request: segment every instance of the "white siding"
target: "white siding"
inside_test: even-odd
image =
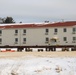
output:
[[[8,45],[12,46],[19,45],[21,44],[17,43],[19,44],[15,44],[15,38],[20,38],[19,33],[16,37],[15,33],[15,29],[3,29],[2,32],[2,37],[1,35],[2,40],[2,44],[3,46]]]
[[[27,46],[30,45],[28,46],[35,45],[76,45],[76,43],[72,43],[73,39],[73,37],[76,37],[76,34],[72,34],[72,29],[73,27],[52,27],[46,28],[48,27],[44,28],[21,28],[16,30],[18,30],[18,35],[15,35],[15,31],[16,29],[2,29],[2,36],[1,34],[0,38],[2,38],[2,44],[0,44],[0,46],[10,45],[11,46],[21,46],[19,45],[23,46]],[[58,38],[57,42],[53,42],[50,40],[54,37],[57,37]],[[57,28],[58,30],[57,34],[54,34],[54,29]],[[45,30],[48,29],[49,29],[48,35],[44,34],[46,33]],[[49,38],[49,43],[44,43],[46,42],[45,39],[48,38]],[[67,41],[63,41],[63,37],[67,37]],[[16,45],[15,41],[15,38],[18,38],[18,42]],[[23,31],[23,30],[26,29],[26,35],[22,35],[24,34]],[[63,29],[66,28],[67,30],[67,32],[63,32]],[[24,42],[23,39],[23,38],[26,38],[26,43],[22,43]]]
[[[26,38],[26,45],[44,45],[45,38],[44,35],[44,29],[42,28],[33,28],[35,29],[31,28],[30,29],[26,29],[26,35],[22,35],[23,33],[23,29],[21,29],[21,36],[22,34],[21,39],[21,43],[23,46],[24,44],[22,44],[23,43],[23,38]]]

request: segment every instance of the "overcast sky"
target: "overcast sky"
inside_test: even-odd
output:
[[[3,17],[1,18],[9,16],[13,17],[16,22],[21,22],[19,21],[26,22],[42,22],[46,20],[48,20],[52,22],[53,21],[61,21],[63,18],[66,22],[67,19],[67,21],[72,20],[76,20],[76,0],[0,0],[0,17]]]

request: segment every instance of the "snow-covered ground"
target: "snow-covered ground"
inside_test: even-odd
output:
[[[0,75],[76,75],[76,58],[74,57],[70,57],[72,58],[68,57],[60,57],[54,58],[56,57],[52,58],[54,57],[43,57],[29,56],[23,56],[25,57],[17,58],[10,58],[12,59],[8,58],[0,58]]]

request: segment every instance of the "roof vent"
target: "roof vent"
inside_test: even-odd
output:
[[[45,23],[49,23],[49,21],[44,21]]]

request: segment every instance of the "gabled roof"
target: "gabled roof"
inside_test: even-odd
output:
[[[48,27],[60,27],[71,26],[75,26],[76,25],[76,21],[70,21],[66,22],[62,22],[52,23],[47,23],[35,24],[30,23],[32,24],[2,24],[4,25],[1,24],[0,28],[6,29],[13,28],[35,28]]]

